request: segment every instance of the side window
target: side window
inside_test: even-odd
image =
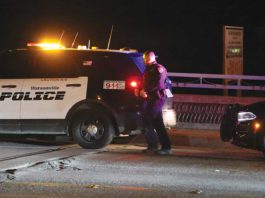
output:
[[[103,81],[106,80],[121,80],[120,75],[120,71],[116,70],[116,68],[111,65],[116,65],[116,62],[113,58],[110,53],[94,53],[92,59],[93,63],[92,67],[93,65],[95,71],[98,75],[97,74],[98,81],[102,81],[100,83],[103,87]]]
[[[126,54],[122,54],[116,53],[118,54],[112,53],[108,53],[110,54],[101,54],[97,56],[94,56],[93,64],[94,63],[95,63],[97,67],[98,67],[105,71],[109,74],[110,77],[119,79],[123,79],[129,76],[135,75],[139,73],[139,69],[138,69],[136,64],[134,63],[132,58]]]
[[[0,58],[0,68],[1,70],[0,75],[1,79],[8,79],[23,78],[27,78],[29,75],[29,70],[31,62],[30,55],[28,51],[24,50],[17,50],[13,51],[7,51],[3,53],[1,53]]]
[[[65,78],[78,77],[80,73],[79,68],[79,67],[76,62],[73,54],[68,51],[64,51],[46,50],[48,51],[43,50],[41,51],[37,51],[34,57],[31,72],[31,77],[34,78]]]
[[[93,64],[92,66],[99,72],[101,73],[101,75],[105,80],[108,79],[112,78],[113,79],[117,78],[117,76],[119,76],[121,72],[121,70],[116,67],[120,65],[119,63],[114,55],[110,53],[97,53],[99,54],[94,53],[92,58]]]
[[[76,63],[79,65],[80,71],[80,75],[83,76],[89,76],[93,75],[94,72],[95,74],[95,67],[94,67],[92,58],[90,53],[88,52],[84,52],[80,51],[78,54],[77,58],[75,59],[79,62]]]

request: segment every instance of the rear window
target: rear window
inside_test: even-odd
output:
[[[141,72],[142,73],[144,73],[145,69],[145,66],[143,61],[142,54],[140,53],[132,53],[134,54],[129,54],[129,55],[132,59],[135,64]]]
[[[108,53],[99,53],[91,52],[92,54],[92,66],[97,67],[99,67],[114,74],[116,73],[118,76],[118,74],[122,76],[134,75],[138,75],[142,73],[143,69],[139,56],[132,56],[131,54],[115,53],[110,52]]]

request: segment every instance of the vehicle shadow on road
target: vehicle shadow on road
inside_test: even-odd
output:
[[[31,145],[48,146],[52,146],[67,145],[74,144],[73,140],[69,137],[65,136],[34,136],[36,137],[18,136],[20,137],[13,135],[6,135],[2,136],[2,134],[0,138],[0,143],[3,142],[11,144],[24,144]]]

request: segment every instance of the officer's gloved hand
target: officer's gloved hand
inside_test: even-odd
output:
[[[144,89],[141,89],[139,95],[143,98],[147,98],[148,97],[147,94]]]

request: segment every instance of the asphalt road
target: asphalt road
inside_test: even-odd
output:
[[[77,145],[70,142],[58,142],[51,144],[32,140],[24,142],[8,141],[0,141],[0,197],[122,197],[265,197],[264,185],[265,177],[265,159],[261,153],[256,151],[238,148],[229,145],[217,146],[174,145],[173,154],[169,156],[161,156],[141,153],[141,151],[144,147],[144,143],[139,140],[135,140],[128,144],[112,144],[103,149],[95,150],[86,150],[81,148]]]

